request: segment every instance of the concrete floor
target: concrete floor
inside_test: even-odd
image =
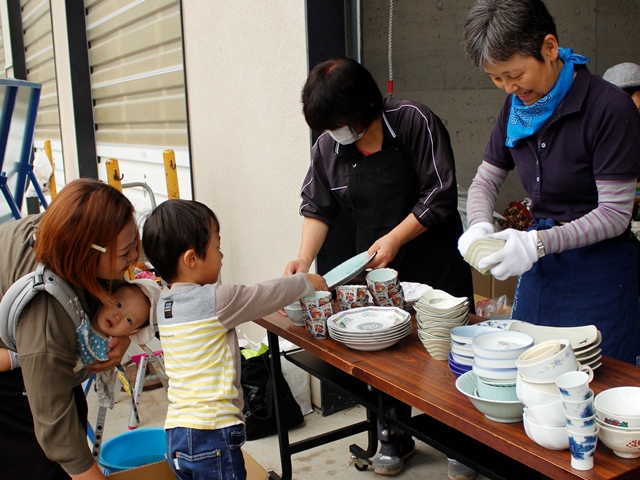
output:
[[[293,455],[293,480],[311,480],[331,478],[341,480],[385,478],[374,474],[371,469],[360,473],[351,464],[348,446],[355,443],[364,448],[368,445],[366,432],[335,442]],[[421,442],[417,442],[415,455],[407,460],[405,470],[393,478],[402,479],[447,479],[447,459],[443,454]],[[325,417],[316,411],[306,415],[304,424],[289,433],[292,442],[367,418],[363,407],[354,407]],[[163,388],[143,392],[138,409],[141,422],[138,428],[150,427],[163,425],[167,407],[166,392]],[[272,436],[263,439],[246,442],[244,449],[268,471],[272,471],[281,474],[277,436]],[[126,392],[117,392],[116,403],[113,409],[107,412],[104,432],[104,441],[127,431],[131,409],[131,401]],[[92,390],[88,395],[89,413],[89,420],[93,425],[97,417],[97,396]],[[478,480],[486,480],[485,476],[479,476]]]

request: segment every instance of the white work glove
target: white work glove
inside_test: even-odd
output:
[[[465,256],[469,247],[474,241],[480,238],[483,238],[488,235],[494,233],[494,228],[492,224],[487,222],[479,222],[469,227],[460,237],[458,241],[458,249],[463,258]]]
[[[488,236],[488,238],[504,240],[507,241],[502,249],[484,258],[478,262],[478,269],[484,269],[494,265],[490,272],[497,280],[506,280],[508,277],[521,275],[530,269],[534,263],[538,261],[537,244],[538,234],[537,230],[525,232],[512,229],[507,229],[502,231]]]

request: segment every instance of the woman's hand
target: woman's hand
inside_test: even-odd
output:
[[[393,261],[399,250],[402,244],[391,232],[389,234],[385,235],[376,241],[368,250],[369,257],[375,253],[375,256],[366,267],[374,269],[386,267],[389,263]]]
[[[131,339],[127,336],[121,337],[113,337],[108,344],[109,349],[108,356],[108,360],[104,361],[97,361],[91,364],[88,368],[94,373],[105,371],[116,365],[120,364],[125,354],[131,343]]]
[[[289,276],[293,275],[297,273],[308,273],[311,265],[311,261],[302,258],[298,258],[298,259],[290,261],[286,266],[284,271],[283,276]]]

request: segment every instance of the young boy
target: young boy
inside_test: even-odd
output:
[[[184,200],[168,200],[159,205],[146,220],[143,233],[143,249],[147,258],[168,285],[162,291],[158,306],[158,323],[167,374],[169,378],[169,404],[165,426],[167,437],[167,456],[177,478],[196,480],[211,477],[213,471],[219,472],[222,478],[246,479],[246,474],[241,448],[245,440],[242,392],[240,382],[240,354],[235,327],[274,312],[297,299],[328,287],[322,276],[311,274],[300,274],[275,279],[251,286],[217,284],[224,256],[220,250],[220,226],[214,213],[202,203]]]
[[[77,369],[87,366],[97,360],[107,360],[108,342],[113,337],[129,335],[135,343],[144,344],[154,337],[153,323],[156,313],[155,309],[160,291],[159,286],[151,280],[145,279],[139,279],[121,285],[112,293],[116,303],[109,305],[102,305],[90,321],[86,320],[76,329],[79,358]],[[4,349],[0,349],[0,372],[8,371],[19,367],[19,361],[17,353]]]

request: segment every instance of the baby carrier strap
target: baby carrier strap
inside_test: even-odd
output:
[[[40,263],[35,270],[17,280],[7,291],[0,302],[0,337],[8,349],[16,351],[16,339],[17,325],[24,307],[40,292],[45,290],[58,301],[72,320],[76,329],[82,323],[85,313],[76,294],[68,283],[59,277],[44,264]]]

